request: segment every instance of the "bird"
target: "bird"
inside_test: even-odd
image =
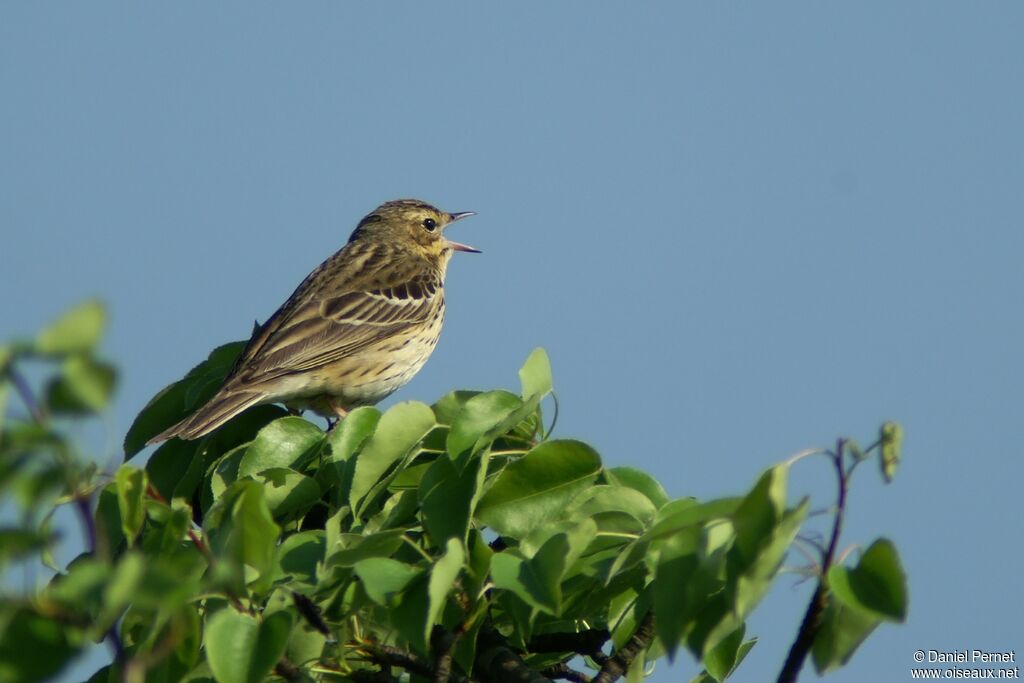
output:
[[[444,288],[448,262],[455,251],[480,253],[479,249],[446,239],[443,232],[450,224],[476,214],[471,211],[448,213],[418,199],[400,199],[381,204],[360,221],[345,245],[313,270],[264,324],[259,324],[217,392],[194,413],[148,440],[151,445],[175,438],[191,440],[205,436],[248,408],[265,403],[282,403],[293,412],[309,409],[329,418],[343,418],[351,408],[376,404],[407,383],[423,366],[438,343],[445,312]]]

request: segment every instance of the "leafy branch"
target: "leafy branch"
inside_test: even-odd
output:
[[[778,683],[794,683],[797,679],[804,662],[822,633],[833,597],[829,581],[830,572],[835,565],[837,550],[847,509],[847,501],[851,477],[855,469],[877,450],[882,474],[886,482],[891,482],[901,457],[902,430],[897,424],[889,422],[882,426],[879,440],[863,451],[849,439],[838,439],[834,449],[822,452],[832,464],[837,484],[837,494],[832,526],[827,546],[823,550],[817,573],[819,578],[793,643],[777,679]],[[892,603],[881,614],[882,618],[889,616],[902,620],[906,610],[905,597],[898,596],[899,590],[893,591],[892,587],[900,588],[903,581],[900,571],[894,576],[882,577],[892,595]],[[818,659],[819,671],[827,670],[836,660],[823,653]],[[851,601],[847,607],[871,613],[858,601]],[[824,642],[821,651],[825,653],[835,645],[833,637],[830,642]],[[862,631],[865,627],[862,618],[853,628]],[[847,654],[837,650],[838,660],[845,661]],[[831,614],[837,620],[840,612],[836,611]],[[832,624],[833,631],[840,625]],[[844,578],[848,574],[838,574]],[[815,451],[806,455],[819,453]]]
[[[653,477],[633,467],[606,467],[597,451],[582,441],[554,438],[544,412],[554,403],[550,364],[543,350],[533,351],[519,372],[519,390],[453,391],[431,405],[409,401],[387,409],[357,408],[329,431],[273,405],[253,407],[202,440],[165,442],[141,464],[134,461],[150,438],[203,404],[220,383],[244,345],[226,343],[141,410],[124,439],[124,462],[112,476],[98,471],[68,434],[71,427],[106,411],[117,374],[97,351],[106,315],[96,302],[86,302],[31,339],[0,347],[0,491],[20,504],[19,526],[0,529],[0,566],[53,564],[52,578],[21,591],[0,593],[0,678],[30,682],[57,676],[90,641],[107,640],[114,660],[95,674],[90,683],[195,678],[240,683],[267,679],[394,683],[409,675],[442,683],[503,683],[562,680],[572,683],[607,683],[640,675],[645,664],[686,650],[704,670],[695,681],[726,681],[754,645],[743,622],[770,590],[808,515],[808,503],[787,498],[790,462],[770,468],[746,491],[721,499],[672,498]],[[860,463],[876,456],[888,481],[899,462],[899,429],[887,422],[877,443],[862,453],[852,440],[839,440],[830,456],[838,478],[838,498],[828,541],[821,549],[817,586],[779,680],[793,681],[809,655],[820,672],[843,665],[877,624],[905,618],[906,581],[891,542],[878,539],[849,567],[838,551],[851,474]],[[53,510],[70,504],[81,523],[84,552],[65,566],[54,566]]]

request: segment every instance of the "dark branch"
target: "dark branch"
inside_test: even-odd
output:
[[[527,648],[530,652],[573,652],[584,655],[592,655],[596,653],[600,653],[601,649],[611,636],[607,629],[590,629],[584,631],[569,633],[553,633],[536,635],[529,642]]]
[[[449,683],[454,649],[457,642],[457,634],[450,633],[442,627],[435,626],[431,635],[431,648],[435,654],[433,683]]]
[[[86,548],[88,553],[95,556],[97,551],[97,533],[89,497],[77,493],[72,504],[78,514],[86,537]],[[105,637],[111,648],[115,663],[122,671],[126,670],[127,662],[126,653],[118,629],[116,621],[106,632]]]
[[[360,647],[368,653],[373,661],[383,666],[394,666],[402,668],[411,673],[427,678],[434,678],[434,670],[432,666],[417,655],[392,646],[383,645],[372,643],[362,643]]]
[[[818,584],[809,603],[800,627],[776,683],[796,683],[802,667],[822,626],[824,613],[828,604],[829,590],[827,583],[827,574],[833,563],[841,532],[845,513],[848,488],[848,473],[845,467],[844,448],[846,440],[838,439],[835,452],[831,454],[837,477],[838,489],[837,502],[832,531],[828,545],[823,555],[821,573]]]
[[[507,643],[496,630],[489,626],[485,626],[481,629],[478,639],[478,645],[474,670],[479,673],[480,678],[490,683],[548,683],[549,680],[528,666],[521,658]]]
[[[276,675],[289,681],[297,681],[302,679],[302,675],[299,669],[287,659],[282,657],[276,664],[273,671]]]
[[[76,494],[73,502],[75,508],[78,513],[86,538],[86,548],[90,554],[95,555],[97,550],[97,536],[95,524],[90,502],[88,496]]]
[[[550,679],[562,679],[570,681],[572,683],[591,683],[592,680],[590,676],[582,672],[573,669],[563,662],[561,662],[541,671],[542,675]]]
[[[297,610],[309,625],[322,634],[330,638],[332,634],[329,627],[324,621],[316,604],[306,596],[292,590],[292,598]]]
[[[40,426],[44,426],[48,420],[48,416],[44,408],[35,398],[28,383],[20,372],[11,363],[6,370],[16,390],[35,422]]]
[[[654,618],[652,612],[648,612],[638,625],[636,630],[624,646],[614,653],[604,664],[598,674],[594,679],[592,683],[612,683],[628,672],[630,666],[638,655],[650,645],[654,635]]]

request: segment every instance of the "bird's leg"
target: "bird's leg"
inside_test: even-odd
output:
[[[337,417],[333,420],[329,417],[326,418],[328,423],[328,432],[332,431],[339,422],[347,416],[348,410],[338,403],[334,397],[329,397],[326,402],[328,407],[334,412]]]

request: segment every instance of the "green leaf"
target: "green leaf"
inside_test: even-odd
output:
[[[411,581],[401,596],[400,602],[391,611],[391,622],[413,650],[422,653],[428,652],[429,635],[433,626],[439,619],[445,605],[447,595],[460,572],[464,562],[464,553],[461,543],[455,539],[449,539],[445,554],[435,562],[428,575],[421,574]]]
[[[106,323],[106,309],[98,300],[87,300],[61,315],[60,317],[39,333],[35,345],[36,352],[46,355],[59,355],[91,351],[100,340]]]
[[[656,508],[660,508],[667,504],[670,499],[661,484],[647,473],[635,468],[622,466],[604,470],[604,475],[609,483],[619,486],[631,488],[643,494],[653,503]]]
[[[745,618],[759,602],[769,588],[784,558],[806,517],[810,501],[805,500],[797,508],[784,514],[775,527],[770,530],[762,540],[753,556],[743,555],[741,560],[735,561],[735,567],[745,566],[736,578],[734,611],[739,618]],[[740,525],[736,523],[737,543],[741,533]],[[734,561],[737,555],[731,555],[730,559]]]
[[[758,638],[754,638],[741,644],[735,654],[735,660],[731,667],[726,674],[727,677],[732,674],[745,658],[749,652],[757,642]],[[690,683],[714,683],[717,681],[725,680],[725,678],[717,679],[711,676],[706,670],[692,679]]]
[[[186,673],[194,668],[200,660],[200,651],[202,643],[201,620],[197,610],[190,604],[179,609],[173,614],[169,628],[170,632],[177,634],[179,639],[174,649],[172,656],[168,658],[169,669],[166,681],[181,680]]]
[[[433,465],[433,461],[425,461],[410,465],[398,472],[394,478],[392,478],[388,486],[389,491],[393,492],[412,491],[418,490],[426,472]]]
[[[149,439],[186,417],[215,393],[247,342],[234,342],[215,348],[207,359],[195,367],[181,380],[166,387],[153,397],[134,420],[126,435],[124,445],[126,461],[143,449]]]
[[[845,442],[846,449],[857,462],[865,459],[869,456],[869,453],[865,453],[856,440],[852,439],[847,439]]]
[[[370,407],[361,407],[353,410],[342,420],[335,427],[327,436],[317,477],[323,489],[334,491],[333,500],[340,504],[349,504],[350,500],[351,485],[355,467],[356,455],[373,434],[379,422],[381,414],[377,409]]]
[[[437,421],[441,425],[451,425],[462,410],[465,404],[468,400],[482,392],[477,391],[457,390],[448,393],[441,398],[431,406]]]
[[[566,513],[591,517],[611,513],[624,513],[635,520],[638,527],[637,532],[641,531],[654,520],[657,510],[648,497],[635,489],[619,486],[599,485],[588,488],[572,500]]]
[[[565,557],[569,549],[568,537],[564,534],[556,534],[547,540],[532,558],[526,559],[518,557],[507,551],[495,554],[491,561],[491,571],[495,587],[511,591],[534,608],[556,616],[560,613],[562,594],[560,588],[560,581],[566,567]]]
[[[463,587],[466,593],[471,596],[481,595],[483,590],[489,579],[490,565],[491,560],[495,553],[489,546],[480,532],[474,529],[469,535],[469,542],[466,547],[467,553],[467,572],[466,581]]]
[[[403,543],[404,529],[393,529],[368,535],[342,534],[340,539],[346,544],[340,551],[333,546],[328,545],[328,562],[329,566],[349,567],[357,564],[361,561],[368,558],[387,558],[393,555]]]
[[[261,622],[248,614],[241,614],[230,608],[224,608],[212,615],[207,621],[204,638],[209,665],[218,683],[259,683],[273,668],[285,650],[292,625],[292,617],[288,611],[277,611]]]
[[[696,525],[701,525],[712,520],[731,518],[736,512],[742,502],[741,498],[725,498],[699,503],[694,499],[676,499],[664,506],[659,510],[652,526],[646,535],[649,540],[654,540],[672,535],[682,529]]]
[[[878,539],[863,553],[856,567],[833,566],[828,573],[828,585],[836,599],[844,606],[868,613],[877,618],[901,622],[905,620],[907,611],[907,597],[906,578],[894,545],[887,539]]]
[[[652,583],[653,607],[656,618],[655,625],[657,634],[667,651],[670,659],[674,658],[676,650],[691,628],[698,606],[689,587],[700,563],[697,553],[700,545],[701,529],[693,526],[683,529],[660,544],[652,559],[656,564],[655,576]]]
[[[62,364],[60,374],[48,383],[46,391],[46,402],[52,412],[76,415],[103,411],[108,405],[116,383],[116,369],[112,365],[82,354],[75,354],[66,358]]]
[[[0,567],[10,561],[39,553],[50,543],[56,539],[56,534],[27,529],[15,528],[0,528]]]
[[[206,660],[200,660],[199,663],[178,683],[216,683],[209,665]],[[119,679],[109,681],[105,683],[118,683]]]
[[[175,490],[178,485],[185,477],[189,470],[196,451],[197,442],[185,441],[175,439],[164,443],[155,451],[146,463],[145,468],[150,482],[163,498],[170,500],[175,494]],[[183,496],[191,498],[192,490]]]
[[[162,555],[176,553],[191,526],[192,518],[191,506],[183,498],[172,499],[170,506],[150,500],[146,502],[147,512],[152,523],[151,532],[146,534],[143,540],[142,547],[147,554]]]
[[[371,557],[354,563],[354,572],[360,579],[368,597],[376,603],[384,607],[393,606],[394,599],[417,577],[423,573],[421,569],[405,563],[385,557]]]
[[[101,611],[97,620],[97,627],[101,632],[112,626],[122,615],[124,611],[136,596],[138,587],[142,581],[147,569],[147,559],[137,551],[130,551],[121,557],[110,580],[104,588]]]
[[[238,471],[241,461],[245,457],[249,444],[244,444],[229,451],[219,458],[208,475],[210,491],[214,500],[221,497],[231,484],[239,479]]]
[[[565,535],[569,545],[565,557],[565,565],[566,571],[586,551],[598,532],[598,525],[594,520],[588,517],[581,518],[575,515],[566,515],[565,519],[556,519],[536,527],[526,536],[520,540],[518,547],[519,552],[526,557],[534,557],[548,540],[559,533]]]
[[[520,409],[525,405],[520,398],[509,392],[501,390],[496,390],[475,395],[466,401],[452,423],[447,439],[446,449],[453,459],[462,462],[468,456],[487,446],[496,438],[507,431],[524,417],[519,415]]]
[[[822,620],[822,626],[815,638],[812,648],[812,656],[817,672],[822,675],[847,663],[859,646],[881,622],[873,614],[843,605],[832,593]]]
[[[265,500],[263,485],[250,479],[243,479],[232,484],[222,497],[216,501],[204,520],[204,526],[211,538],[212,550],[217,554],[224,555],[252,567],[262,576],[268,573],[273,567],[276,555],[276,547],[280,529],[275,523]]]
[[[744,557],[753,558],[762,546],[765,538],[769,536],[784,512],[786,503],[786,486],[788,470],[787,465],[779,465],[768,470],[762,475],[753,489],[741,502],[734,515],[737,536],[736,547]]]
[[[903,427],[898,423],[889,421],[883,424],[880,431],[881,456],[880,460],[883,477],[887,484],[893,480],[902,456]]]
[[[283,520],[304,512],[320,498],[321,493],[319,485],[312,478],[286,468],[270,468],[255,475],[255,479],[263,483],[266,503],[275,520]]]
[[[446,545],[445,554],[436,561],[430,571],[428,587],[429,606],[427,612],[427,618],[423,634],[425,640],[429,639],[429,635],[433,625],[439,622],[448,596],[465,563],[465,552],[461,541],[455,538],[449,538]]]
[[[708,582],[702,603],[694,607],[695,623],[687,638],[687,644],[696,655],[702,657],[732,633],[761,600],[771,585],[807,513],[810,501],[804,500],[796,509],[786,510],[786,479],[788,468],[782,464],[765,472],[751,491],[740,503],[732,516],[732,527],[736,538],[726,554],[726,591],[711,593],[716,583],[702,567],[696,579]],[[708,542],[715,542],[715,547],[726,547],[729,535],[715,537],[709,533]]]
[[[145,505],[147,482],[146,473],[142,470],[123,464],[118,470],[115,476],[115,480],[117,487],[117,497],[121,520],[122,531],[129,544],[133,545],[145,522]]]
[[[713,679],[720,682],[725,680],[735,667],[745,632],[745,627],[742,625],[722,640],[713,648],[704,655],[703,662],[706,670]]]
[[[418,495],[423,523],[435,544],[442,545],[450,538],[456,538],[463,542],[466,540],[485,465],[481,458],[474,459],[465,469],[460,471],[447,455],[443,454],[429,466],[420,483]]]
[[[537,525],[558,516],[572,497],[594,482],[601,470],[600,458],[594,450],[582,442],[567,440],[543,442],[521,458],[507,466],[478,503],[476,513],[477,518],[501,534],[521,538]]]
[[[284,415],[285,411],[279,407],[271,405],[261,405],[249,409],[210,434],[196,441],[183,441],[175,439],[160,445],[153,457],[162,459],[164,449],[174,452],[175,457],[185,457],[189,464],[173,489],[173,496],[191,498],[205,476],[213,491],[219,490],[217,479],[221,478],[219,484],[226,484],[237,476],[237,467],[248,445],[265,424]],[[207,510],[214,503],[209,490],[202,490],[200,499],[202,510]],[[214,463],[218,463],[217,478],[210,473],[210,468]],[[224,458],[231,458],[231,462],[222,467],[218,461]]]
[[[167,614],[191,607],[191,603],[200,589],[201,581],[209,566],[207,560],[193,547],[185,551],[163,556],[159,559],[148,558],[139,577],[127,597],[130,601],[133,609],[140,608],[144,609],[163,610]]]
[[[645,673],[646,664],[649,654],[647,648],[640,651],[631,663],[624,679],[625,683],[644,683],[645,679],[644,671]]]
[[[0,615],[0,681],[36,681],[47,680],[59,673],[80,648],[69,640],[67,630],[58,620],[38,613],[26,606],[7,614]]]
[[[317,572],[317,564],[324,560],[326,547],[325,532],[321,530],[308,530],[287,537],[281,545],[279,555],[281,568],[284,573],[292,576],[294,580],[311,585],[316,584]]]
[[[391,468],[401,461],[414,455],[414,450],[423,438],[436,424],[433,412],[424,404],[416,402],[404,402],[395,405],[382,415],[378,423],[376,430],[357,457],[351,487],[350,500],[357,517],[361,517],[374,496],[369,495],[383,489],[379,484]]]
[[[324,433],[315,425],[300,417],[286,416],[269,423],[260,430],[248,448],[238,467],[238,478],[253,475],[271,468],[289,468],[298,471],[316,455],[325,438]]]
[[[110,483],[99,491],[94,517],[96,529],[98,554],[102,557],[111,557],[124,540],[123,529],[121,525],[121,516],[116,484]]]
[[[64,574],[57,575],[44,591],[45,599],[74,609],[92,612],[97,611],[101,603],[105,587],[112,574],[112,567],[106,563],[89,557],[83,556],[71,563]]]
[[[296,626],[293,630],[284,656],[293,663],[304,663],[307,667],[313,665],[324,653],[325,644],[328,642],[328,638],[305,621],[297,621]],[[335,640],[331,639],[332,646],[329,652],[333,652]],[[307,681],[316,679],[306,679]]]
[[[328,447],[324,458],[325,462],[337,462],[349,460],[358,452],[373,434],[381,418],[380,411],[372,407],[361,407],[353,410],[332,430],[328,437]]]
[[[542,398],[552,391],[553,386],[550,361],[546,351],[539,347],[533,350],[519,371],[519,376],[522,388],[522,395],[524,399],[535,397]]]

